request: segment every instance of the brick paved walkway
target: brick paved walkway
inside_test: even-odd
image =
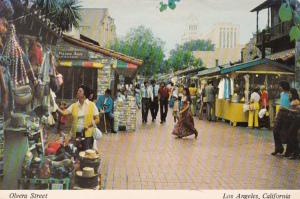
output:
[[[161,125],[158,120],[154,123],[149,122],[145,125],[138,121],[138,130],[133,133],[121,133],[104,135],[100,143],[100,149],[102,157],[102,189],[188,189],[300,189],[300,160],[289,160],[282,157],[275,157],[270,155],[273,149],[272,139],[272,135],[270,131],[257,130],[252,130],[242,127],[232,127],[227,124],[222,122],[212,123],[195,119],[195,123],[199,133],[198,139],[194,139],[194,136],[183,139],[175,139],[171,134],[174,124],[169,113],[168,123]]]

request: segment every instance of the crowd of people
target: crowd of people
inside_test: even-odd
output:
[[[130,90],[135,97],[137,106],[142,111],[142,123],[145,125],[148,121],[149,111],[153,122],[157,121],[159,111],[160,113],[160,124],[165,123],[169,110],[171,110],[174,121],[174,127],[172,134],[179,138],[194,135],[197,139],[198,133],[194,124],[194,116],[198,115],[201,120],[205,111],[207,121],[216,121],[215,108],[215,103],[217,91],[212,82],[209,82],[199,89],[193,82],[188,88],[180,84],[176,85],[172,83],[167,84],[162,81],[159,85],[154,79],[149,82],[145,81],[142,85],[137,85]],[[111,95],[111,91],[107,89],[104,95],[98,96],[86,86],[80,86],[77,92],[77,101],[67,108],[58,108],[59,113],[63,116],[66,115],[72,115],[72,133],[75,138],[84,138],[82,144],[85,149],[91,148],[93,143],[92,128],[100,122],[99,115],[101,115],[105,122],[109,124],[109,132],[115,132],[113,126],[114,121],[113,108],[114,101]],[[275,119],[273,131],[275,145],[275,149],[272,155],[282,154],[284,151],[283,143],[288,144],[283,156],[293,159],[299,158],[299,152],[298,131],[300,127],[300,100],[296,89],[290,87],[289,82],[280,82],[279,84],[282,91],[280,95],[280,107]],[[259,127],[263,127],[270,128],[270,110],[268,93],[265,86],[254,87],[249,97],[248,106],[249,115],[248,124],[248,128]],[[123,97],[122,93],[120,90],[116,97]]]
[[[182,86],[174,85],[171,81],[168,85],[164,82],[157,84],[155,80],[151,80],[150,84],[146,80],[141,86],[136,84],[135,94],[137,105],[141,109],[142,113],[142,121],[145,125],[148,121],[148,116],[150,111],[153,123],[156,121],[159,110],[160,110],[160,123],[162,124],[166,122],[167,115],[170,107],[173,112],[172,114],[174,118],[175,126],[172,134],[177,136],[179,138],[185,137],[194,134],[197,139],[198,133],[194,126],[194,122],[193,115],[195,114],[196,104],[196,99],[197,89],[194,83],[191,88],[185,88]]]
[[[171,82],[167,85],[163,82],[158,85],[153,79],[150,84],[146,81],[141,85],[136,85],[135,93],[137,104],[142,110],[142,120],[145,125],[148,120],[148,113],[150,109],[153,123],[156,120],[159,108],[160,110],[160,123],[165,124],[169,106],[172,109],[175,126],[172,134],[180,138],[193,135],[197,138],[198,133],[194,125],[194,116],[198,115],[202,120],[205,112],[207,121],[216,122],[215,107],[215,102],[218,89],[214,86],[212,81],[207,82],[199,88],[192,82],[188,88],[181,85],[175,85]],[[275,149],[272,155],[282,154],[284,152],[283,143],[288,144],[283,156],[293,159],[299,158],[299,152],[298,131],[300,127],[300,100],[296,89],[290,88],[289,83],[284,81],[279,83],[280,87],[282,91],[280,95],[280,108],[275,117],[273,132],[274,135]],[[270,109],[269,96],[265,85],[252,87],[249,100],[246,104],[248,113],[248,128],[266,128],[271,129],[270,120]]]

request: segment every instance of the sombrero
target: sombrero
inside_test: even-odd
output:
[[[79,187],[84,188],[92,188],[97,186],[98,184],[98,175],[96,174],[95,173],[93,168],[89,167],[84,167],[82,171],[77,171],[76,174],[75,182]]]
[[[88,167],[84,167],[82,171],[76,171],[76,175],[80,177],[87,178],[92,178],[98,175],[96,173],[95,175],[94,168]]]
[[[100,158],[99,154],[97,154],[95,150],[94,150],[88,149],[90,150],[83,151],[79,153],[79,156],[82,158],[92,159],[96,159]]]

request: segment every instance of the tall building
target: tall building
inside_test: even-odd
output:
[[[215,48],[235,48],[239,46],[240,44],[240,29],[238,25],[235,25],[231,23],[217,23],[219,24],[215,24],[213,28],[206,34],[202,36],[201,35],[201,39],[211,40],[214,45],[215,43]]]
[[[215,24],[211,30],[201,36],[200,35],[200,39],[209,40],[215,45],[215,51],[194,51],[193,54],[196,58],[201,58],[205,67],[215,67],[217,60],[218,65],[222,65],[239,61],[241,60],[241,54],[242,46],[240,43],[240,31],[239,26],[231,23],[219,23]]]
[[[200,38],[199,29],[199,21],[196,16],[191,15],[188,19],[188,22],[185,28],[184,34],[182,36],[181,42],[184,43],[189,41],[196,40]]]
[[[93,40],[97,42],[102,46],[107,46],[116,40],[116,27],[114,21],[114,20],[110,15],[107,8],[84,8],[80,10],[81,18],[81,19],[78,30],[72,30],[72,32],[68,33],[68,34],[77,38],[79,38],[80,34]]]

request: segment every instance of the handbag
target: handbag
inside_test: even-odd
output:
[[[95,140],[99,140],[103,135],[101,131],[99,131],[101,130],[96,127],[94,127],[93,133],[93,137]]]
[[[258,114],[260,116],[258,117],[262,119],[266,114],[267,110],[268,109],[264,108],[260,110]]]
[[[32,98],[32,94],[31,87],[29,85],[25,85],[23,86],[15,87],[13,90],[14,99],[16,104],[21,105],[27,105],[31,102]]]
[[[249,111],[249,105],[248,104],[244,104],[243,107],[243,112],[245,112]]]
[[[26,60],[25,54],[20,45],[17,38],[16,33],[15,27],[14,25],[10,25],[10,29],[9,38],[4,49],[4,55],[10,57],[11,61],[10,66],[12,70],[12,78],[14,83],[14,87],[13,92],[15,103],[19,105],[27,105],[31,102],[32,98],[32,93],[31,88],[29,85],[29,79],[27,75],[27,70],[25,66]],[[31,66],[29,63],[29,70],[31,71],[33,78],[33,80],[36,80]]]

